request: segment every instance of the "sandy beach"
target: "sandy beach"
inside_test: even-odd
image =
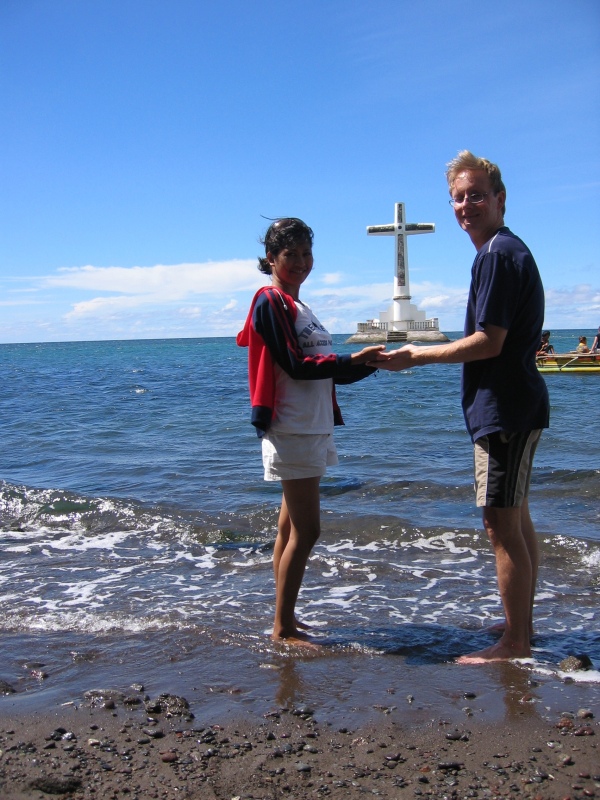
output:
[[[546,720],[530,707],[531,696],[520,697],[521,710],[507,720],[475,713],[480,699],[465,691],[462,721],[439,713],[426,721],[409,696],[401,699],[391,693],[389,706],[373,708],[371,716],[357,715],[355,724],[339,725],[308,705],[276,707],[262,714],[225,714],[222,723],[204,722],[201,714],[180,695],[149,695],[141,684],[133,684],[128,692],[105,690],[87,691],[81,701],[68,702],[50,710],[14,714],[7,696],[0,707],[0,797],[4,800],[40,800],[47,797],[94,798],[233,800],[376,797],[389,798],[476,798],[523,797],[538,800],[576,800],[600,796],[600,726],[594,709],[573,707],[549,712]]]

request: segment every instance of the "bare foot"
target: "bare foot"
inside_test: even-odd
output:
[[[531,651],[529,646],[522,647],[512,644],[508,644],[500,640],[499,642],[483,650],[462,656],[454,661],[459,664],[481,664],[498,661],[506,661],[511,659],[524,658],[531,658]]]
[[[320,649],[321,645],[317,644],[311,637],[300,631],[296,630],[289,633],[283,633],[279,635],[273,633],[271,637],[274,641],[294,646],[308,647],[314,649]]]

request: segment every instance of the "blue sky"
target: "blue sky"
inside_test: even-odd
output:
[[[442,330],[461,329],[474,248],[453,219],[444,178],[445,164],[463,148],[499,163],[508,189],[506,223],[529,244],[547,287],[547,327],[594,329],[600,324],[600,6],[596,0],[517,0],[450,3],[445,0],[256,0],[1,0],[0,5],[0,212],[0,342],[13,342],[234,335],[241,326],[254,290],[266,280],[255,268],[266,217],[301,216],[315,231],[315,269],[302,294],[332,332],[346,333],[389,306],[393,279],[393,239],[366,236],[366,225],[392,222],[394,202],[405,202],[408,221],[436,223],[436,233],[409,239],[412,302],[439,319]]]

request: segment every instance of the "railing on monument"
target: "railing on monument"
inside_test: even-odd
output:
[[[438,317],[423,321],[407,321],[407,330],[419,331],[426,330],[439,330],[439,322]],[[357,323],[357,333],[367,333],[370,331],[389,331],[389,323],[376,320],[368,320],[366,323]]]
[[[377,320],[368,320],[366,323],[357,323],[357,333],[366,333],[370,331],[388,331],[388,322],[381,322]]]
[[[438,330],[438,318],[433,318],[422,322],[414,321],[409,321],[408,326],[408,330]]]

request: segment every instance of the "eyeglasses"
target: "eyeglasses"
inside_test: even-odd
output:
[[[466,195],[461,198],[459,197],[450,199],[449,204],[454,208],[464,204],[466,202],[476,205],[481,204],[489,193],[487,192],[483,193],[473,192],[473,193]]]

